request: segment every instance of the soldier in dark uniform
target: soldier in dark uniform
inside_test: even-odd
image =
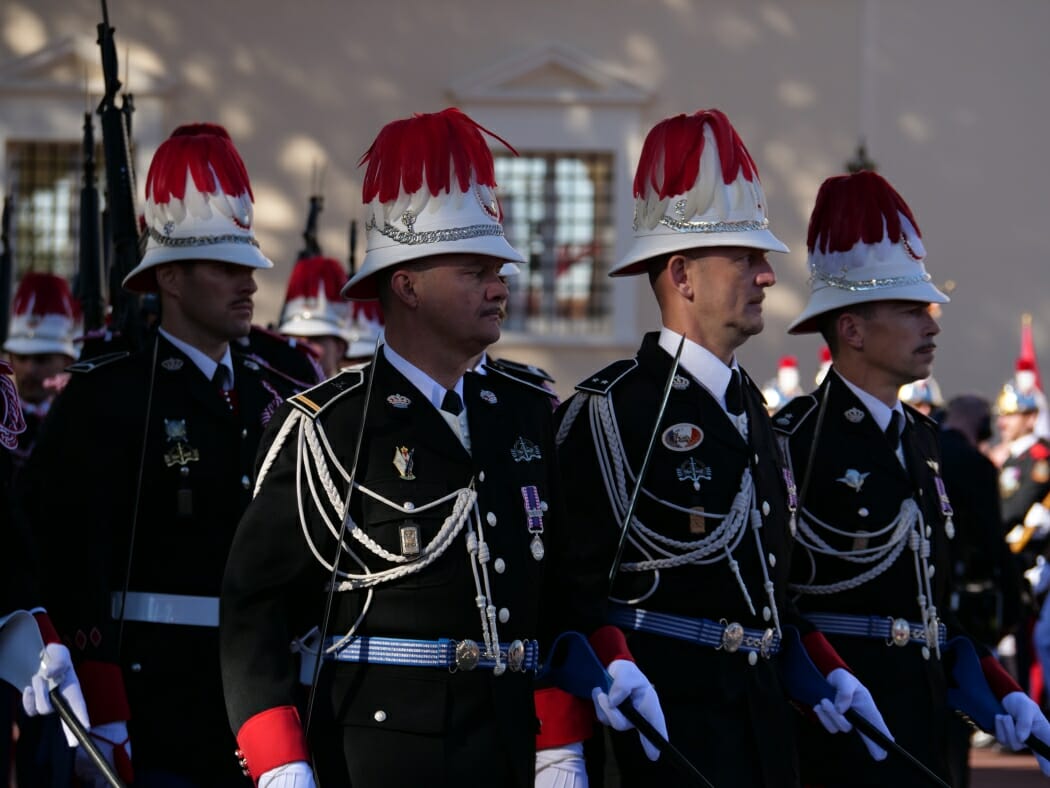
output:
[[[929,376],[939,327],[928,306],[949,300],[933,286],[923,264],[925,252],[913,214],[898,194],[877,173],[865,172],[828,179],[819,190],[808,233],[811,296],[806,308],[790,327],[792,333],[820,332],[832,351],[833,367],[816,393],[795,399],[773,420],[799,485],[798,526],[791,585],[800,611],[823,631],[873,694],[898,742],[948,782],[953,780],[944,658],[947,633],[958,634],[948,605],[951,582],[949,541],[954,534],[953,512],[942,481],[936,424],[897,399],[900,386]],[[896,756],[861,769],[857,742],[841,736],[831,740],[811,727],[802,736],[801,758],[804,781],[824,785],[928,785],[927,778]],[[1017,750],[1030,732],[1050,742],[1050,724],[984,648],[978,647],[986,680],[1008,711],[996,720],[1000,740]]]
[[[554,464],[552,417],[547,391],[498,370],[468,375],[471,361],[499,337],[500,310],[508,291],[498,275],[504,260],[522,260],[503,238],[491,156],[477,124],[455,109],[386,125],[365,157],[368,251],[362,266],[343,291],[351,299],[379,298],[386,320],[386,342],[369,368],[348,371],[288,401],[264,443],[255,498],[240,524],[225,575],[222,602],[222,660],[228,710],[247,772],[268,785],[313,786],[315,769],[322,784],[451,786],[465,783],[529,787],[533,779],[536,724],[532,679],[539,658],[536,642],[569,627],[588,632],[616,679],[608,696],[627,694],[658,724],[656,693],[630,660],[619,630],[601,626],[599,576],[587,545],[569,537],[563,520],[560,484]],[[322,623],[331,592],[332,613],[322,641],[323,661],[308,742],[295,705],[298,671],[288,643]],[[298,646],[308,657],[317,654],[316,637]],[[346,528],[341,550],[335,550],[345,515]]]
[[[223,568],[236,524],[250,498],[253,461],[264,427],[292,388],[239,348],[235,340],[249,334],[253,310],[254,270],[272,265],[259,251],[252,229],[252,199],[246,169],[224,129],[210,124],[182,126],[156,152],[146,184],[149,241],[143,261],[123,281],[128,290],[159,292],[161,322],[140,352],[103,355],[72,366],[73,377],[55,402],[26,471],[21,497],[28,523],[49,545],[46,588],[49,609],[76,659],[90,709],[93,735],[127,775],[129,750],[133,749],[137,785],[237,785],[244,781],[229,753],[233,743],[225,719],[218,659],[218,597]],[[78,763],[78,772],[89,776],[94,766]]]
[[[4,350],[9,353],[26,425],[12,456],[16,472],[24,466],[33,448],[42,422],[57,391],[53,384],[77,356],[74,340],[80,310],[65,279],[52,274],[30,272],[23,277],[15,294],[11,322]]]
[[[1050,537],[1050,501],[1046,501],[1050,493],[1050,442],[1036,433],[1040,402],[1032,390],[1026,394],[1014,380],[1004,385],[996,401],[997,423],[1003,457],[999,473],[999,485],[1002,502],[1003,521],[1007,531],[1007,541],[1015,553],[1029,553],[1029,567],[1037,555],[1045,554]]]
[[[572,494],[568,503],[577,539],[597,545],[608,573],[635,486],[643,484],[611,599],[610,621],[631,630],[627,640],[641,667],[659,686],[673,743],[715,784],[742,786],[798,785],[792,711],[772,659],[779,651],[783,625],[798,623],[785,598],[791,539],[789,523],[794,485],[782,474],[773,434],[760,392],[736,361],[735,350],[763,328],[761,301],[776,279],[766,253],[788,249],[769,231],[764,198],[754,162],[725,115],[714,109],[662,120],[647,137],[635,180],[635,242],[612,275],[648,274],[661,312],[662,331],[646,335],[635,358],[619,361],[586,379],[559,411],[559,458]],[[833,726],[851,703],[875,721],[879,713],[822,636],[808,627],[803,643],[819,668],[836,684],[839,707],[820,710]],[[635,742],[614,737],[614,748],[626,785],[679,785],[679,777],[662,762],[648,763]],[[653,431],[656,435],[648,471],[640,482],[638,476]],[[663,392],[670,382],[666,411],[656,424]],[[671,369],[679,346],[683,349],[678,370]]]

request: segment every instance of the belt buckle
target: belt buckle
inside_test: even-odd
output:
[[[526,656],[526,648],[524,643],[521,639],[516,639],[510,643],[507,649],[507,666],[511,672],[520,672],[524,669],[524,665]]]
[[[769,659],[771,655],[771,651],[773,646],[775,634],[774,630],[771,628],[767,628],[762,636],[759,649],[761,656],[765,659]]]
[[[906,619],[889,617],[890,629],[890,636],[887,641],[887,645],[895,645],[901,647],[907,646],[911,641],[911,625]]]
[[[743,642],[745,633],[742,625],[737,622],[727,623],[723,618],[721,622],[724,626],[720,647],[729,653],[734,653],[739,649]]]
[[[457,642],[455,649],[455,665],[457,669],[465,671],[471,671],[475,669],[479,663],[480,657],[480,649],[476,641],[468,639]]]

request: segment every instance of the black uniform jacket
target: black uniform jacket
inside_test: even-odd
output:
[[[753,473],[762,526],[759,546],[749,525],[733,554],[755,610],[752,614],[723,550],[713,556],[714,562],[641,572],[619,571],[613,595],[646,610],[741,624],[760,631],[773,626],[762,565],[772,582],[782,624],[796,623],[786,599],[791,538],[785,484],[773,434],[758,388],[745,376],[744,397],[749,420],[749,441],[745,440],[712,394],[683,370],[679,370],[662,419],[636,511],[637,519],[666,538],[695,543],[721,524],[709,515],[728,513],[746,468]],[[793,785],[796,781],[790,709],[770,660],[751,666],[746,655],[639,632],[627,636],[638,665],[658,689],[672,742],[716,785]],[[558,451],[567,482],[569,511],[576,539],[598,545],[606,573],[613,562],[621,525],[603,481],[594,438],[607,430],[591,416],[591,406],[603,398],[611,402],[630,468],[625,487],[629,498],[651,434],[672,362],[653,332],[645,337],[636,358],[615,363],[578,385],[576,395],[558,409],[562,423],[576,399],[587,397]],[[652,778],[676,785],[681,778],[662,759],[654,766],[644,759],[634,737],[623,737],[617,752],[622,771],[633,785]],[[624,550],[623,563],[638,562],[642,554],[629,543]]]
[[[120,684],[92,687],[90,664],[120,665],[131,708],[130,732],[136,766],[217,775],[237,770],[221,697],[217,627],[124,621],[123,632],[115,617],[123,592],[196,596],[217,599],[228,549],[237,523],[250,498],[254,457],[265,425],[290,389],[234,349],[234,390],[229,393],[235,409],[190,360],[165,339],[155,334],[140,353],[100,356],[72,367],[72,378],[52,406],[20,484],[21,513],[36,534],[44,555],[46,605],[58,630],[71,649],[97,723],[108,721],[96,701],[111,708]]]
[[[484,539],[490,552],[488,574],[500,641],[549,639],[562,628],[593,630],[601,619],[594,577],[587,574],[587,543],[567,541],[553,444],[552,417],[547,391],[492,369],[484,376],[467,373],[463,385],[472,451],[469,455],[437,409],[381,356],[376,363],[357,468],[352,465],[366,397],[369,368],[349,370],[291,400],[274,420],[260,453],[261,460],[287,417],[295,411],[325,432],[340,466],[371,494],[354,493],[350,512],[355,528],[393,555],[411,555],[402,535],[417,528],[419,547],[429,544],[452,509],[452,500],[430,509],[426,505],[473,484]],[[405,784],[449,785],[464,778],[491,784],[531,785],[536,727],[530,675],[508,672],[496,677],[491,670],[451,671],[441,668],[326,662],[310,735],[314,764],[323,781],[358,786]],[[302,487],[306,525],[300,521],[297,487],[299,427],[291,431],[239,526],[225,575],[222,602],[222,659],[228,710],[234,731],[262,711],[296,702],[299,667],[288,647],[292,639],[321,624],[333,557],[341,513],[320,494],[330,525],[325,523],[309,490],[306,470]],[[336,592],[328,635],[346,634],[361,615],[358,635],[429,640],[483,640],[466,526],[442,554],[421,571],[379,585],[371,595],[365,590]],[[357,573],[381,571],[395,565],[348,535],[345,540],[359,561],[344,554],[339,569]],[[532,488],[542,503],[542,561],[533,557],[524,495]],[[348,485],[333,465],[329,470],[342,499]],[[395,460],[411,455],[411,467]]]
[[[774,427],[788,438],[790,456],[800,493],[799,540],[806,540],[802,523],[819,521],[844,533],[836,534],[817,526],[817,534],[836,552],[886,544],[886,536],[871,535],[886,529],[908,499],[916,500],[930,540],[933,600],[942,619],[952,623],[949,601],[949,549],[945,518],[935,479],[940,472],[936,423],[905,404],[906,425],[900,441],[908,468],[903,467],[890,443],[867,410],[833,369],[816,393],[795,399],[774,418]],[[824,634],[871,693],[895,739],[930,768],[947,777],[947,718],[944,669],[933,653],[925,660],[920,645],[893,646],[877,639]],[[900,555],[882,572],[866,582],[828,594],[803,593],[796,599],[800,612],[842,613],[922,621],[914,553],[906,543]],[[893,756],[877,764],[870,759],[856,736],[830,736],[815,724],[803,728],[801,756],[804,782],[823,784],[920,785],[924,781]],[[859,563],[811,550],[798,543],[792,564],[792,584],[830,584],[856,577],[878,563]],[[828,398],[821,417],[821,400]]]

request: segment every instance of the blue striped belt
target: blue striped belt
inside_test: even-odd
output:
[[[804,615],[806,619],[820,630],[826,633],[869,638],[882,640],[886,645],[905,646],[912,643],[928,646],[933,645],[922,623],[910,622],[906,619],[887,616],[865,616],[835,613],[811,613]],[[937,623],[937,643],[942,646],[947,642],[947,627],[942,623]]]
[[[467,671],[478,669],[493,670],[497,676],[508,669],[512,672],[535,672],[539,665],[539,646],[536,640],[515,640],[506,644],[500,644],[500,658],[498,666],[495,656],[485,654],[483,646],[472,640],[455,641],[451,639],[423,640],[365,636],[355,636],[333,652],[325,651],[325,659],[355,663],[433,667]],[[331,637],[326,640],[326,647],[330,649],[341,641],[341,637]]]
[[[758,659],[749,656],[754,654],[768,659],[780,651],[780,636],[772,629],[761,630],[746,628],[739,623],[687,617],[649,611],[635,607],[611,606],[608,618],[610,623],[628,629],[660,635],[731,652],[746,652],[753,663]]]

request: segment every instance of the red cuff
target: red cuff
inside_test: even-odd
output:
[[[45,644],[60,643],[61,640],[47,613],[45,612],[34,613],[34,617],[37,623],[42,637]]]
[[[261,775],[280,766],[297,761],[310,761],[309,753],[305,735],[297,709],[293,706],[281,706],[268,709],[251,717],[242,725],[236,736],[239,747],[237,754],[245,773],[257,783]]]
[[[1023,691],[1017,683],[992,655],[987,655],[980,660],[981,667],[989,687],[1000,702],[1007,695],[1013,692]]]
[[[801,640],[810,658],[823,676],[827,677],[833,670],[841,668],[851,672],[848,666],[821,632],[813,631],[803,636]]]
[[[92,724],[97,725],[130,720],[131,714],[120,669],[116,664],[96,661],[84,661],[75,666]]]
[[[606,625],[594,631],[589,638],[590,643],[603,666],[607,666],[613,661],[619,659],[634,661],[622,632],[619,628],[611,625]]]
[[[576,697],[556,687],[551,687],[534,691],[536,714],[539,721],[539,731],[536,738],[536,750],[563,746],[572,743],[584,741],[592,735],[596,719],[593,704],[590,700]]]

